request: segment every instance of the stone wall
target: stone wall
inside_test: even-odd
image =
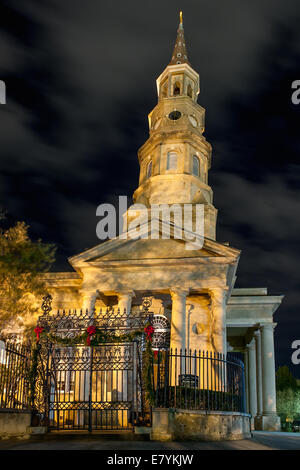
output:
[[[31,423],[31,412],[21,411],[20,412],[0,410],[0,439],[3,439],[12,437],[25,438],[29,438],[28,429]]]
[[[235,440],[251,438],[250,425],[250,415],[245,413],[208,411],[180,410],[176,410],[157,408],[153,410],[153,421],[151,435],[152,440],[166,441],[167,440],[191,440],[208,441]]]

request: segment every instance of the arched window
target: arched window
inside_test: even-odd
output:
[[[189,83],[187,90],[187,95],[191,98],[193,97],[192,92],[193,94],[192,87]]]
[[[177,81],[174,85],[173,92],[174,97],[176,95],[180,95],[180,83],[178,82]]]
[[[199,159],[195,154],[193,157],[193,175],[199,177],[200,175],[200,163]]]
[[[153,350],[168,350],[170,346],[170,324],[168,319],[163,315],[155,314],[151,320],[151,324],[153,324],[155,331],[153,335],[152,343],[151,345]]]
[[[175,152],[168,152],[167,159],[167,170],[176,170],[177,168],[177,153]]]
[[[147,166],[146,175],[146,177],[147,179],[151,177],[152,175],[152,161],[151,159]]]

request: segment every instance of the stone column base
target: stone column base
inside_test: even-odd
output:
[[[254,421],[255,423],[255,430],[268,431],[280,431],[281,429],[281,422],[280,417],[275,414],[273,415],[264,415],[255,417]]]
[[[169,409],[157,408],[152,410],[152,428],[150,436],[150,440],[164,441],[168,441],[172,440],[172,435],[169,431]]]

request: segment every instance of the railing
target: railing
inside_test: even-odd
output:
[[[245,412],[245,395],[244,364],[237,358],[227,353],[227,357],[222,354],[202,351],[180,350],[175,349],[168,351],[159,351],[155,353],[153,367],[154,407],[216,411]]]
[[[31,357],[30,347],[11,341],[0,341],[0,410],[23,410],[29,408],[29,381],[28,374],[30,369]]]
[[[154,407],[216,411],[245,412],[245,393],[244,364],[237,358],[228,353],[226,357],[221,354],[201,351],[181,350],[175,350],[155,352],[153,364]],[[31,351],[29,346],[16,343],[12,341],[0,342],[0,410],[22,410],[30,408],[29,373],[31,366]]]

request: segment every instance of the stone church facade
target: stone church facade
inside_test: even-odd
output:
[[[113,309],[140,310],[144,296],[151,298],[156,330],[155,347],[167,346],[173,349],[197,349],[225,354],[229,351],[236,351],[244,354],[246,377],[246,393],[247,411],[252,415],[252,428],[277,431],[281,426],[276,411],[274,344],[274,326],[273,316],[282,301],[282,296],[269,296],[266,288],[239,289],[234,287],[240,254],[239,250],[216,240],[217,211],[213,203],[213,192],[208,183],[208,173],[211,167],[212,149],[204,136],[205,124],[205,111],[197,102],[199,91],[199,74],[192,68],[187,55],[182,20],[178,29],[172,60],[157,80],[158,103],[149,115],[149,138],[138,151],[140,170],[139,184],[133,195],[134,204],[143,204],[150,210],[152,204],[191,204],[194,209],[198,203],[204,205],[204,239],[202,248],[186,250],[185,239],[177,239],[174,235],[174,220],[163,221],[170,226],[171,239],[151,239],[145,226],[142,237],[134,239],[119,236],[69,258],[73,272],[48,273],[44,276],[53,299],[52,309]],[[128,211],[128,220],[133,217]]]

